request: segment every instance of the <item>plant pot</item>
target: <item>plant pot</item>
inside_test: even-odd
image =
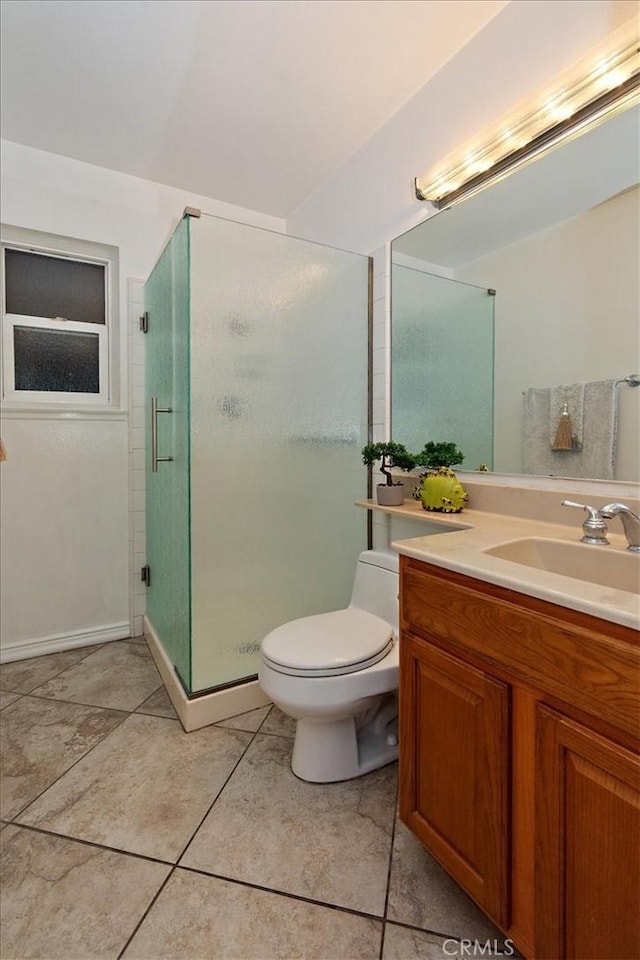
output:
[[[390,485],[382,484],[377,484],[377,501],[379,505],[388,506],[395,506],[402,505],[404,501],[404,484],[401,482]]]
[[[436,470],[429,470],[422,476],[419,495],[422,502],[423,510],[448,513],[460,513],[468,500],[468,495],[454,471],[446,467],[441,467]]]

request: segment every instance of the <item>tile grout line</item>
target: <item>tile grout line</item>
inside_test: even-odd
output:
[[[0,689],[0,693],[10,694],[15,697],[10,703],[6,703],[4,707],[0,708],[0,712],[3,712],[15,703],[20,699],[26,695],[22,694],[19,694],[14,691],[8,691]]]
[[[144,922],[146,918],[177,869],[179,862],[182,858],[228,783],[231,777],[257,735],[260,726],[251,737],[223,784],[203,816],[176,860],[168,874],[136,925],[119,954],[117,960],[121,959]]]
[[[123,856],[169,867],[170,871],[162,885],[163,888],[174,872],[180,870],[254,890],[271,894],[348,914],[384,924],[384,917],[341,905],[314,899],[286,891],[253,883],[221,874],[211,873],[203,869],[191,867],[157,857],[114,847],[31,825],[2,820],[0,822],[5,825],[74,843]],[[421,927],[399,920],[389,921],[396,926],[445,939],[461,940],[460,935],[451,935],[425,927]],[[161,891],[161,887],[154,898],[155,900]],[[145,910],[146,916],[150,907]]]
[[[390,893],[390,885],[393,866],[393,858],[395,838],[398,814],[399,774],[399,768],[397,768],[398,774],[396,780],[396,790],[394,799],[393,814],[393,821],[387,873],[387,878],[384,907],[383,910],[383,921],[379,960],[383,960],[387,918]]]
[[[62,833],[34,825],[11,821],[4,821],[7,826],[13,826],[20,829],[35,832],[49,837],[53,837],[75,843],[124,856],[170,867],[174,867],[177,865],[171,861],[149,855],[123,849]]]
[[[237,731],[235,732],[251,733],[251,737],[221,787],[217,792],[212,802],[207,809],[203,816],[176,860],[176,866],[185,855],[189,847],[211,811],[232,777],[241,761],[258,734],[260,728],[254,732],[248,731]],[[217,728],[225,730],[229,728]]]
[[[91,703],[83,701],[79,701],[67,700],[59,697],[47,696],[34,692],[27,694],[22,694],[21,696],[28,697],[49,702],[55,702],[70,705],[89,707],[123,713],[130,715],[136,714],[144,703],[161,688],[157,688],[154,692],[147,697],[134,709],[119,707],[106,706],[102,704]],[[177,717],[162,717],[165,719],[180,719]],[[158,716],[154,714],[143,714],[147,716]]]
[[[183,857],[204,822],[223,792],[249,748],[259,734],[266,736],[292,740],[286,734],[260,733],[274,707],[269,710],[255,731],[231,731],[251,734],[250,738],[226,779],[175,862],[170,861],[86,840],[29,824],[21,823],[15,819],[22,815],[45,793],[121,726],[128,716],[138,715],[135,710],[126,710],[103,707],[93,704],[79,704],[74,702],[19,693],[15,691],[5,691],[9,693],[15,693],[18,698],[26,697],[106,710],[123,715],[119,723],[84,754],[9,820],[3,822],[19,829],[28,830],[48,836],[56,837],[102,850],[159,864],[170,867],[169,872],[132,933],[119,956],[123,954],[166,885],[177,869],[272,894],[372,920],[381,923],[381,958],[384,948],[384,938],[386,923],[391,922],[398,926],[443,938],[447,934],[401,921],[387,921],[387,915],[397,814],[394,813],[384,911],[382,916],[368,913],[344,906],[306,897],[296,894],[187,866],[180,865],[179,860]],[[176,720],[151,714],[141,714],[159,719]],[[81,663],[87,657],[83,657],[75,663]],[[452,936],[451,939],[459,940],[460,936]],[[154,693],[164,685],[160,684]],[[397,804],[397,791],[396,787],[396,808]]]
[[[107,644],[87,648],[86,653],[72,664],[26,693],[14,690],[4,690],[10,694],[14,694],[17,702],[24,697],[51,702],[97,709],[121,715],[118,723],[103,737],[42,790],[9,820],[3,822],[17,828],[67,840],[73,842],[170,867],[169,872],[136,926],[119,956],[125,951],[164,888],[177,869],[283,897],[300,901],[368,919],[381,923],[380,959],[383,955],[386,925],[388,921],[398,926],[439,937],[448,936],[443,933],[401,921],[390,921],[387,916],[390,892],[390,883],[393,864],[393,853],[398,814],[394,811],[384,908],[382,916],[272,888],[195,868],[180,865],[179,861],[185,854],[241,762],[258,735],[291,740],[290,736],[262,730],[273,709],[272,705],[255,731],[210,725],[221,729],[250,734],[250,738],[224,782],[191,835],[175,862],[86,840],[29,824],[21,823],[16,819],[22,815],[52,787],[112,734],[116,732],[129,716],[138,715],[179,722],[178,718],[145,713],[139,709],[152,696],[164,687],[162,683],[134,709],[108,707],[93,703],[85,703],[44,696],[36,693],[38,687],[58,677],[83,662]],[[130,637],[117,642],[139,643]],[[397,789],[394,810],[397,810]],[[450,939],[460,940],[456,935]]]
[[[42,695],[33,693],[21,694],[20,697],[27,698],[54,703],[58,703],[66,705],[83,707],[88,708],[92,708],[96,710],[102,710],[114,713],[124,714],[128,716],[135,712],[122,708],[108,707],[96,704],[75,701],[54,697],[46,697]],[[12,702],[8,707],[14,706]]]
[[[167,720],[173,723],[181,723],[178,719],[169,718],[146,714],[136,714],[135,711],[121,711],[94,706],[95,709],[109,710],[113,713],[120,713],[122,716],[119,723],[114,726],[106,735],[99,740],[93,746],[53,780],[39,793],[16,812],[10,820],[5,820],[4,823],[10,823],[22,826],[28,826],[19,822],[15,819],[21,816],[28,811],[29,808],[78,764],[102,743],[106,741],[129,717],[136,716],[149,716],[159,720]],[[57,702],[69,705],[89,707],[93,706],[89,704],[80,704],[70,701],[62,701],[39,697],[33,699],[44,700],[48,702]],[[257,734],[250,731],[235,731],[243,733],[252,733],[252,736],[245,749],[229,775],[231,776],[239,762]],[[226,779],[222,787],[215,797],[205,816],[206,817],[230,778]],[[195,832],[189,839],[188,845],[192,842]],[[179,856],[178,859],[186,853],[186,847]],[[202,819],[196,831],[200,828],[204,819]],[[116,850],[119,848],[113,848],[105,847],[105,849],[112,849]],[[25,698],[32,695],[26,694]],[[60,836],[67,836],[61,833]],[[14,706],[11,703],[9,707]],[[72,836],[71,839],[76,839]]]
[[[177,866],[174,863],[167,876],[153,897],[125,943],[122,949],[118,954],[117,960],[121,959],[135,936],[158,899],[176,870]]]
[[[107,740],[130,716],[146,716],[161,720],[168,720],[174,723],[180,724],[179,718],[166,717],[150,714],[139,713],[132,711],[103,707],[93,704],[78,703],[74,701],[68,701],[55,698],[47,698],[40,696],[35,697],[33,694],[20,694],[18,699],[31,697],[33,699],[74,706],[79,706],[102,710],[117,714],[121,714],[120,722],[113,727],[108,733],[94,744],[86,753],[81,756],[49,783],[43,790],[30,800],[13,815],[11,818],[2,822],[23,826],[31,826],[20,822],[15,819],[21,816],[28,811],[28,809],[69,772],[103,742]],[[230,732],[251,733],[251,738],[236,764],[205,814],[206,817],[217,800],[244,754],[255,738],[260,728],[254,732],[241,730]],[[202,824],[204,817],[189,840],[187,846],[189,845]],[[42,831],[51,833],[54,835],[67,836],[63,834],[56,834],[52,831]],[[183,856],[186,851],[186,847],[180,854],[178,859]],[[229,728],[219,727],[215,724],[209,725],[221,729],[227,729]],[[3,709],[6,710],[13,706],[13,702]],[[117,851],[120,848],[112,848],[104,846],[105,849],[112,849]],[[275,734],[264,734],[271,736],[279,736]],[[269,713],[262,722],[264,723]],[[70,837],[72,840],[77,838]],[[17,699],[14,703],[18,703]]]
[[[269,887],[221,874],[211,873],[205,870],[184,865],[176,864],[177,869],[240,886],[260,892],[264,892],[278,896],[345,913],[382,924],[384,919],[379,915],[365,912],[355,908],[315,899],[276,888]]]
[[[125,714],[120,720],[105,736],[101,738],[80,757],[50,783],[39,793],[22,807],[8,822],[15,823],[16,817],[23,815],[26,811],[63,777],[110,736],[122,725],[130,714]]]
[[[85,654],[71,664],[41,683],[39,683],[32,689],[34,690],[48,682],[59,677],[68,670],[80,663],[96,652],[108,643],[113,642],[127,642],[125,641],[107,641],[100,644],[96,644],[86,648],[89,652]],[[25,693],[9,690],[5,686],[1,689],[9,693],[20,693],[21,696],[30,695],[32,691]],[[0,666],[0,677],[2,672],[1,667],[8,666],[13,663],[19,663],[24,661],[16,660],[5,663]],[[69,652],[71,651],[58,651],[60,653]],[[39,657],[26,659],[40,659]],[[54,652],[51,656],[56,656]],[[74,648],[78,650],[83,648]],[[1,686],[1,678],[0,680],[0,688]]]
[[[260,892],[264,892],[326,908],[382,923],[382,916],[342,905],[320,900],[272,887],[267,886],[185,865],[158,857],[154,857],[150,855],[115,847],[37,826],[7,821],[1,821],[8,826],[12,826],[20,830],[24,830],[82,845],[131,858],[166,866],[171,868],[171,873],[178,870],[236,885]],[[412,925],[399,923],[399,925],[410,927]],[[421,930],[425,928],[411,928]]]

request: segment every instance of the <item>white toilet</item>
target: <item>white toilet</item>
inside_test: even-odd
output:
[[[265,692],[282,711],[297,720],[291,770],[301,779],[314,782],[332,782],[355,778],[397,759],[398,615],[398,557],[390,551],[362,551],[358,560],[349,608],[292,621],[272,631],[262,640],[259,681]]]

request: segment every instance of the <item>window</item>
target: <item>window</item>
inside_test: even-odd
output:
[[[106,405],[114,401],[116,383],[109,357],[114,354],[115,331],[112,314],[115,258],[111,249],[59,238],[60,249],[6,241],[2,247],[3,297],[2,339],[3,345],[3,395],[7,401],[44,404]],[[93,247],[107,256],[93,256]],[[82,248],[91,250],[89,255]]]

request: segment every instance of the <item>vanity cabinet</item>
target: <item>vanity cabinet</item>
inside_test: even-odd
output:
[[[529,959],[620,960],[640,956],[640,767],[637,738],[640,727],[640,651],[634,630],[401,556],[400,767],[400,816],[442,865]]]

